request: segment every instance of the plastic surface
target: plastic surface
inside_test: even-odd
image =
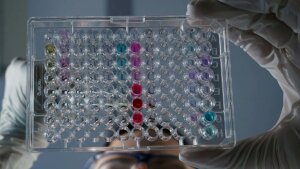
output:
[[[85,151],[114,150],[135,150],[177,148],[182,146],[229,147],[235,144],[230,68],[230,63],[226,28],[213,21],[200,20],[202,27],[190,27],[185,17],[101,17],[99,18],[32,18],[28,23],[28,56],[29,68],[27,112],[28,116],[27,127],[27,142],[30,149],[39,151],[46,150]],[[39,147],[34,143],[34,138],[43,136],[49,143],[49,147]],[[155,141],[166,142],[177,139],[179,146],[165,146],[155,145]],[[107,147],[107,143],[118,140],[123,143],[123,147]],[[137,143],[133,146],[127,145],[127,139],[133,139]],[[152,142],[152,146],[147,146],[147,142]]]

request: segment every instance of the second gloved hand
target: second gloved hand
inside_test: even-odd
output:
[[[191,166],[210,169],[224,168],[235,169],[297,169],[300,165],[300,89],[300,45],[298,37],[299,30],[298,29],[298,19],[294,17],[300,15],[296,8],[300,6],[300,1],[263,1],[253,1],[247,0],[235,1],[199,0],[191,3],[188,7],[187,15],[191,16],[191,25],[198,25],[194,19],[206,17],[204,18],[227,20],[229,27],[229,37],[230,41],[239,46],[262,67],[269,71],[273,77],[277,80],[279,85],[283,92],[283,106],[280,118],[275,126],[267,132],[245,140],[239,141],[235,147],[231,149],[183,149],[180,155],[180,159]],[[258,6],[263,3],[264,13],[256,13],[252,11],[245,10],[245,4],[248,4],[249,9],[254,9],[253,6]]]
[[[25,61],[21,59],[14,59],[8,67],[5,74],[4,98],[3,99],[2,109],[0,115],[0,169],[28,169],[32,166],[34,161],[37,159],[38,155],[37,153],[29,153],[25,144],[26,118],[26,104],[27,70],[27,66]],[[41,146],[47,146],[45,139],[41,137],[35,137],[33,142],[37,145]],[[34,125],[42,125],[37,123]]]

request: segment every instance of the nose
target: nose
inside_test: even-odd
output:
[[[133,169],[148,169],[148,165],[144,163],[138,163],[134,165],[130,168]]]

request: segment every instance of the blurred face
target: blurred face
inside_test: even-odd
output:
[[[178,159],[179,149],[175,150],[159,150],[155,151],[137,152],[106,152],[98,156],[97,160],[91,167],[91,169],[192,169],[188,167]],[[168,142],[141,142],[141,146],[161,145],[161,146],[168,145],[177,145],[177,142],[175,140],[171,140]],[[109,145],[112,147],[119,147],[123,144],[119,141],[114,141]],[[135,146],[135,141],[131,140],[126,141],[126,145],[131,146]]]
[[[179,169],[189,169],[180,161],[179,161],[177,156],[170,156],[166,154],[145,153],[147,152],[139,153],[135,152],[131,153],[122,153],[118,152],[120,153],[109,153],[103,154],[103,155],[97,162],[93,169],[170,169],[174,168]]]

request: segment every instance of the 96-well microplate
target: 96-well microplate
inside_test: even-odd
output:
[[[230,74],[230,65],[227,46],[226,28],[213,21],[207,21],[198,27],[193,27],[188,24],[186,17],[144,17],[140,22],[132,21],[130,17],[125,17],[117,22],[110,17],[105,18],[54,18],[32,19],[29,23],[29,46],[28,50],[30,86],[28,93],[29,100],[28,105],[28,142],[30,147],[37,150],[48,149],[81,150],[95,151],[108,149],[105,144],[118,140],[123,143],[123,147],[113,147],[113,149],[142,149],[148,145],[140,142],[148,142],[177,140],[179,146],[195,145],[200,146],[213,146],[226,147],[231,146],[235,143],[233,120]],[[38,146],[35,142],[35,137],[45,138],[49,144],[48,148]],[[125,143],[130,139],[134,140],[137,144],[131,148]],[[163,148],[155,144],[149,148]]]

